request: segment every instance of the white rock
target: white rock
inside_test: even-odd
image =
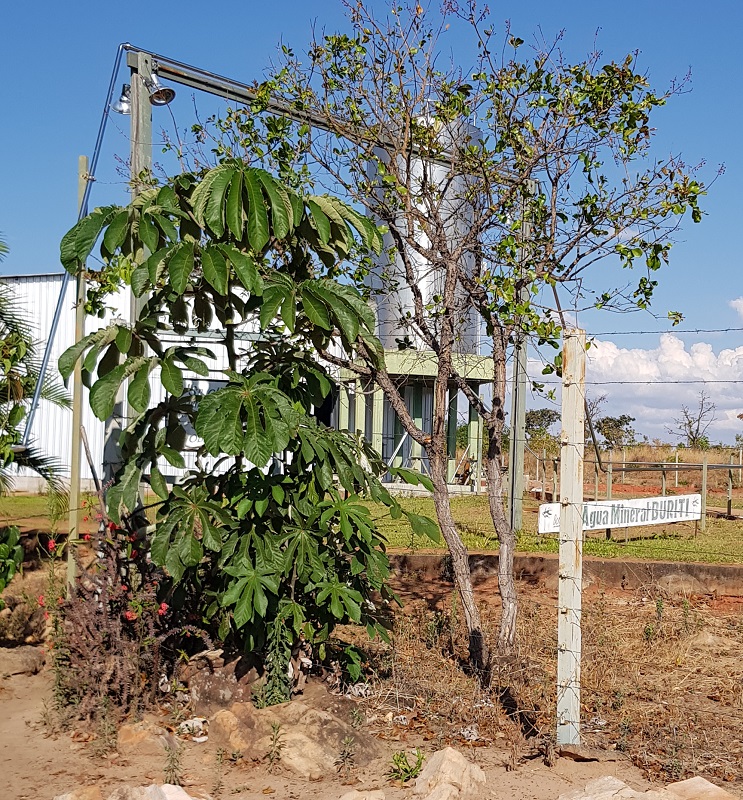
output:
[[[163,795],[166,800],[194,800],[181,786],[165,784],[159,787]]]
[[[435,753],[428,761],[416,781],[414,795],[425,795],[427,800],[456,800],[460,798],[464,798],[475,790],[479,784],[484,784],[486,780],[485,774],[480,767],[471,763],[460,753],[452,748],[448,747]]]
[[[352,790],[342,796],[339,800],[385,800],[385,793],[381,790],[370,790],[364,791]]]
[[[160,786],[153,784],[146,787],[129,787],[125,786],[119,787],[108,797],[108,800],[194,800],[182,787],[169,784],[165,784]]]

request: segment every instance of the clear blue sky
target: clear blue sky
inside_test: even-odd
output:
[[[184,0],[178,3],[95,3],[84,0],[65,4],[41,2],[9,3],[3,13],[0,148],[0,229],[12,250],[1,271],[6,274],[59,271],[58,241],[75,219],[77,155],[91,153],[117,46],[122,40],[248,82],[260,77],[282,39],[300,52],[309,39],[311,25],[333,29],[343,25],[343,12],[338,0],[247,0],[207,4]],[[564,29],[563,49],[568,59],[580,60],[593,48],[595,38],[607,60],[639,49],[639,64],[659,89],[692,70],[691,92],[675,99],[657,115],[659,152],[681,152],[690,165],[706,159],[710,177],[721,162],[727,169],[703,203],[708,215],[700,226],[687,226],[672,253],[672,265],[661,273],[655,309],[663,315],[670,308],[683,311],[688,328],[743,327],[743,302],[739,314],[729,303],[743,295],[738,238],[742,226],[740,132],[743,127],[740,62],[743,4],[740,0],[710,0],[702,4],[685,0],[627,0],[621,3],[592,0],[533,0],[529,3],[506,3],[495,0],[489,4],[496,23],[511,19],[513,31],[529,43],[540,30],[547,40]],[[114,119],[109,129],[91,205],[125,201],[125,180],[116,173],[115,156],[127,157],[126,120]],[[588,320],[593,330],[664,328],[665,324],[647,317],[612,317]],[[700,338],[712,344],[714,353],[743,344],[740,334],[709,335]],[[191,123],[190,93],[182,88],[175,111],[180,128]],[[619,347],[658,348],[658,338],[616,338]],[[448,35],[453,53],[467,53],[461,30],[455,24]],[[701,337],[681,337],[689,346]],[[372,0],[373,7],[384,9],[386,2]],[[122,68],[119,84],[126,79],[126,68]]]

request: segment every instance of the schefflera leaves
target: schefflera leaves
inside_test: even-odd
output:
[[[149,447],[127,466],[128,474],[121,504],[131,510],[142,473],[154,467],[156,487],[164,491],[156,460],[161,456],[180,467],[179,441],[184,435],[168,414],[151,410],[150,375],[157,372],[169,397],[182,398],[187,374],[210,377],[211,349],[183,344],[165,346],[163,332],[225,328],[255,314],[263,331],[278,327],[324,348],[335,335],[350,352],[360,341],[381,359],[383,354],[374,334],[374,314],[354,289],[323,277],[321,271],[307,268],[313,263],[331,266],[348,255],[356,239],[367,251],[381,252],[382,236],[372,221],[336,198],[328,196],[301,197],[264,170],[233,160],[202,173],[178,175],[169,185],[145,190],[127,207],[108,206],[96,209],[65,234],[60,249],[62,264],[72,274],[81,271],[97,243],[106,269],[123,261],[130,265],[132,292],[147,300],[133,326],[119,320],[86,336],[62,354],[58,367],[66,380],[80,359],[93,411],[102,420],[110,417],[126,381],[128,406],[135,414],[131,429],[147,418],[153,431],[136,433],[137,448]],[[191,406],[192,421],[209,454],[243,455],[256,466],[263,466],[293,435],[292,403],[265,375],[246,378],[230,372],[226,385]]]
[[[133,292],[143,300],[134,326],[118,320],[88,335],[65,352],[58,363],[66,379],[81,361],[93,410],[101,420],[111,415],[124,381],[128,381],[127,398],[134,415],[120,439],[123,465],[107,495],[110,517],[135,508],[143,475],[161,500],[150,544],[151,559],[171,577],[174,599],[194,590],[189,606],[223,641],[230,638],[249,650],[260,649],[271,631],[285,631],[293,641],[302,636],[322,650],[335,625],[352,622],[364,625],[370,636],[387,635],[380,603],[394,598],[387,585],[390,569],[383,538],[362,498],[371,498],[399,518],[406,513],[380,482],[387,468],[367,444],[351,434],[322,426],[312,415],[335,390],[334,380],[318,357],[335,339],[351,354],[358,347],[383,360],[372,311],[356,290],[333,279],[333,268],[355,248],[381,252],[382,237],[373,223],[339,200],[327,196],[299,197],[264,171],[232,161],[199,175],[181,175],[166,187],[145,191],[129,207],[97,209],[64,237],[61,254],[66,268],[78,272],[98,240],[104,264],[129,264]],[[210,346],[223,349],[231,369],[219,372],[220,387],[202,396],[186,388],[190,376],[214,379],[213,352],[191,342],[201,332],[218,328],[224,337]],[[159,459],[183,471],[188,435],[195,431],[200,441],[197,456],[213,456],[210,468],[197,464],[172,488],[157,465]],[[407,514],[415,533],[438,538],[438,527],[428,518]],[[166,395],[153,403],[149,377],[158,371]],[[238,327],[249,322],[253,341],[249,346],[236,337]],[[391,470],[407,482],[427,480],[406,470]],[[360,670],[358,653],[349,660]],[[188,335],[174,343],[173,332]]]

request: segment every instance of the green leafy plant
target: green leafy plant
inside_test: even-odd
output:
[[[163,771],[165,784],[178,785],[182,785],[183,775],[183,765],[182,761],[183,753],[183,748],[181,744],[171,736],[164,746],[165,752],[165,763]]]
[[[269,771],[273,772],[277,770],[281,759],[284,746],[284,735],[282,727],[278,722],[273,722],[269,748],[265,755],[264,759],[268,764]]]
[[[337,773],[347,780],[350,776],[355,766],[355,760],[356,750],[354,737],[350,736],[345,736],[341,743],[341,748],[335,762]]]
[[[22,545],[20,543],[20,532],[18,526],[12,525],[5,528],[0,529],[0,594],[4,590],[16,573],[21,568],[24,553]],[[4,608],[5,603],[0,596],[0,609]]]
[[[397,781],[402,785],[415,778],[420,774],[425,757],[422,751],[417,747],[413,754],[416,760],[411,764],[406,751],[399,751],[394,753],[392,757],[392,765],[388,773],[388,777],[393,781]]]
[[[263,655],[268,675],[260,701],[272,704],[287,699],[291,688],[286,679],[292,648],[304,639],[323,660],[326,642],[337,624],[357,623],[372,636],[387,637],[386,607],[396,599],[387,583],[390,571],[384,540],[363,500],[369,498],[384,505],[394,518],[406,513],[379,481],[387,468],[364,441],[321,424],[314,414],[336,390],[335,380],[317,356],[331,359],[334,345],[382,361],[383,355],[374,332],[374,315],[358,292],[335,279],[338,264],[357,246],[380,251],[382,234],[366,217],[330,196],[301,196],[267,172],[232,159],[212,169],[176,177],[163,186],[146,189],[128,208],[98,208],[74,227],[61,242],[61,259],[66,268],[77,273],[99,238],[104,265],[130,259],[132,292],[146,299],[133,326],[118,322],[89,334],[62,354],[58,366],[66,379],[80,359],[95,415],[108,417],[124,382],[134,417],[119,439],[123,464],[107,494],[108,513],[115,523],[136,510],[140,483],[146,479],[160,500],[153,529],[143,532],[153,563],[164,571],[164,588],[173,611],[186,610],[224,642]],[[166,464],[183,470],[187,435],[194,431],[201,440],[194,465],[179,484],[170,487],[165,478]],[[417,533],[438,538],[438,530],[430,518],[406,514]],[[211,339],[210,348],[170,341],[169,331]],[[224,364],[217,387],[204,394],[198,381],[214,375],[218,354]],[[152,403],[149,375],[159,369],[166,398]],[[398,473],[403,480],[427,481],[407,469]]]

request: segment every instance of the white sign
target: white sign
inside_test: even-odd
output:
[[[701,494],[696,494],[648,498],[596,501],[583,503],[583,530],[596,530],[610,528],[622,528],[701,519]],[[538,532],[545,533],[560,532],[560,503],[551,503],[539,505]]]

